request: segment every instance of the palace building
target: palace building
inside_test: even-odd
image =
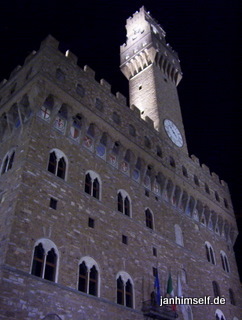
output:
[[[50,35],[42,42],[39,50],[30,54],[21,66],[12,71],[10,78],[0,83],[0,264],[1,283],[0,290],[0,318],[11,320],[53,319],[69,320],[137,320],[146,319],[169,320],[173,319],[196,320],[239,320],[241,315],[242,297],[233,246],[238,233],[228,186],[194,155],[189,156],[177,90],[177,86],[183,77],[177,53],[166,42],[166,33],[143,7],[126,22],[127,42],[121,46],[121,70],[129,82],[130,107],[121,93],[111,94],[111,85],[104,80],[95,81],[95,72],[86,65],[83,70],[77,64],[77,57],[71,52],[62,53],[58,48],[59,42]],[[182,297],[219,297],[225,299],[225,304],[213,304],[159,305],[159,296],[174,296]]]

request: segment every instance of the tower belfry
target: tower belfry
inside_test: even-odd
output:
[[[166,34],[159,24],[154,20],[143,7],[126,21],[127,38],[126,43],[121,46],[121,70],[129,81],[130,103],[139,108],[144,119],[146,115],[153,120],[155,128],[168,143],[182,149],[187,153],[187,149],[179,101],[177,91],[177,86],[181,80],[182,76],[178,55],[166,42],[165,38]]]

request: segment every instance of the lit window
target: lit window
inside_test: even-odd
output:
[[[66,157],[63,152],[57,149],[53,149],[53,150],[54,151],[50,152],[48,166],[48,171],[61,178],[65,180],[67,168],[67,161]]]
[[[56,282],[57,275],[58,255],[58,251],[54,243],[51,241],[47,239],[40,239],[36,245],[34,250],[31,274],[50,281]]]
[[[121,305],[123,305],[130,308],[133,308],[133,282],[130,276],[125,272],[120,272],[117,276],[116,280],[117,286],[117,303]]]
[[[79,273],[78,286],[78,290],[94,296],[99,296],[99,269],[97,263],[90,257],[84,257],[81,261],[79,265]]]
[[[130,198],[126,191],[124,190],[120,190],[118,191],[117,200],[117,205],[118,211],[119,211],[128,216],[131,216],[131,203]]]
[[[224,271],[228,272],[229,274],[230,270],[227,256],[225,253],[225,252],[221,251],[220,254],[222,266]]]
[[[100,191],[101,181],[99,175],[92,171],[88,171],[86,174],[85,179],[85,192],[89,194],[95,198],[100,200]]]
[[[205,243],[206,257],[208,261],[209,262],[215,265],[215,258],[214,251],[210,243],[208,242]]]

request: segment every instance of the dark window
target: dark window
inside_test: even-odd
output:
[[[214,254],[212,249],[210,246],[209,250],[210,252],[210,256],[212,264],[215,264]]]
[[[34,256],[33,261],[31,274],[36,275],[34,276],[42,277],[42,275],[44,264],[44,255],[45,253],[42,245],[41,243],[35,247]]]
[[[118,211],[122,212],[123,214],[123,198],[121,192],[119,192],[118,195]]]
[[[220,296],[220,291],[218,283],[215,281],[212,282],[212,283],[214,295],[214,297],[216,297]]]
[[[183,166],[182,167],[182,172],[185,177],[188,177],[188,173],[186,168]]]
[[[55,280],[56,266],[57,257],[53,248],[48,252],[46,259],[46,263],[45,270],[44,279],[48,280],[53,281]]]
[[[50,198],[50,205],[49,203],[50,208],[55,209],[56,211],[57,207],[57,200],[53,198]]]
[[[209,195],[210,193],[210,191],[208,186],[205,182],[205,190]]]
[[[232,305],[236,305],[235,300],[234,294],[232,289],[229,289],[229,294],[230,302]]]
[[[170,156],[169,160],[170,166],[175,168],[176,167],[174,158]]]
[[[95,178],[93,182],[93,197],[97,198],[98,200],[99,198],[99,182],[97,178]]]
[[[65,178],[66,164],[66,163],[63,157],[58,161],[57,176],[63,179]]]
[[[126,283],[125,289],[126,299],[126,306],[131,308],[133,307],[132,296],[132,285],[129,279]]]
[[[128,240],[127,236],[123,235],[122,236],[122,243],[126,244],[127,245],[128,244]]]
[[[146,221],[146,226],[151,229],[153,229],[153,218],[152,214],[149,209],[146,209],[145,213]]]
[[[89,194],[91,194],[92,182],[90,174],[88,174],[90,173],[86,174],[85,183],[85,192]]]
[[[219,196],[216,190],[215,193],[215,197],[218,202],[220,202]]]
[[[98,273],[95,266],[93,266],[90,270],[89,287],[89,294],[96,296],[97,296],[97,291],[98,277]]]
[[[198,187],[199,185],[199,181],[197,176],[195,174],[194,177],[194,182]]]
[[[225,208],[228,208],[228,202],[224,197],[224,204]]]
[[[87,268],[85,263],[84,261],[80,264],[79,269],[79,277],[78,290],[83,292],[87,293],[87,289],[88,275]]]
[[[157,250],[154,246],[153,249],[153,256],[157,256]]]
[[[161,158],[162,158],[162,151],[160,147],[158,145],[157,148],[157,156]]]
[[[55,174],[56,170],[57,160],[55,152],[53,150],[52,154],[51,152],[49,158],[48,171],[50,172],[54,174]]]
[[[13,164],[15,153],[16,152],[12,152],[12,154],[11,154],[8,166],[7,171],[11,169]]]
[[[158,273],[158,272],[157,268],[153,267],[153,276],[156,277]]]
[[[145,196],[148,197],[149,197],[149,192],[146,188],[145,190]]]
[[[124,305],[124,284],[120,275],[119,278],[117,280],[117,303],[123,305]]]
[[[127,196],[126,195],[124,202],[124,214],[128,216],[130,216],[130,202]]]
[[[95,224],[95,220],[89,217],[88,221],[88,225],[90,228],[94,228]]]

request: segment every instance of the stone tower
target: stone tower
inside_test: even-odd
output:
[[[143,7],[126,21],[127,38],[126,43],[121,46],[121,70],[129,81],[130,103],[138,107],[141,112],[143,119],[147,116],[153,120],[155,129],[159,132],[163,139],[170,143],[174,142],[176,147],[180,148],[187,153],[187,149],[185,136],[177,91],[176,87],[180,82],[182,75],[178,56],[174,50],[167,44],[165,39],[166,33]]]
[[[142,7],[127,23],[128,41],[121,49],[122,70],[130,82],[131,107],[127,106],[126,99],[119,93],[113,96],[110,85],[103,78],[99,83],[95,79],[95,72],[86,65],[83,70],[77,64],[77,57],[69,51],[64,54],[58,49],[59,42],[50,35],[45,39],[37,52],[32,52],[25,60],[23,65],[13,70],[8,80],[0,82],[0,300],[0,318],[4,320],[127,320],[203,320],[238,320],[241,314],[241,291],[233,249],[233,244],[237,235],[237,228],[227,184],[194,156],[188,156],[176,86],[181,78],[178,57],[164,41],[165,33]],[[206,305],[160,306],[155,293],[160,283],[160,294],[164,295],[173,280],[174,294],[189,297],[225,297],[226,305]]]

